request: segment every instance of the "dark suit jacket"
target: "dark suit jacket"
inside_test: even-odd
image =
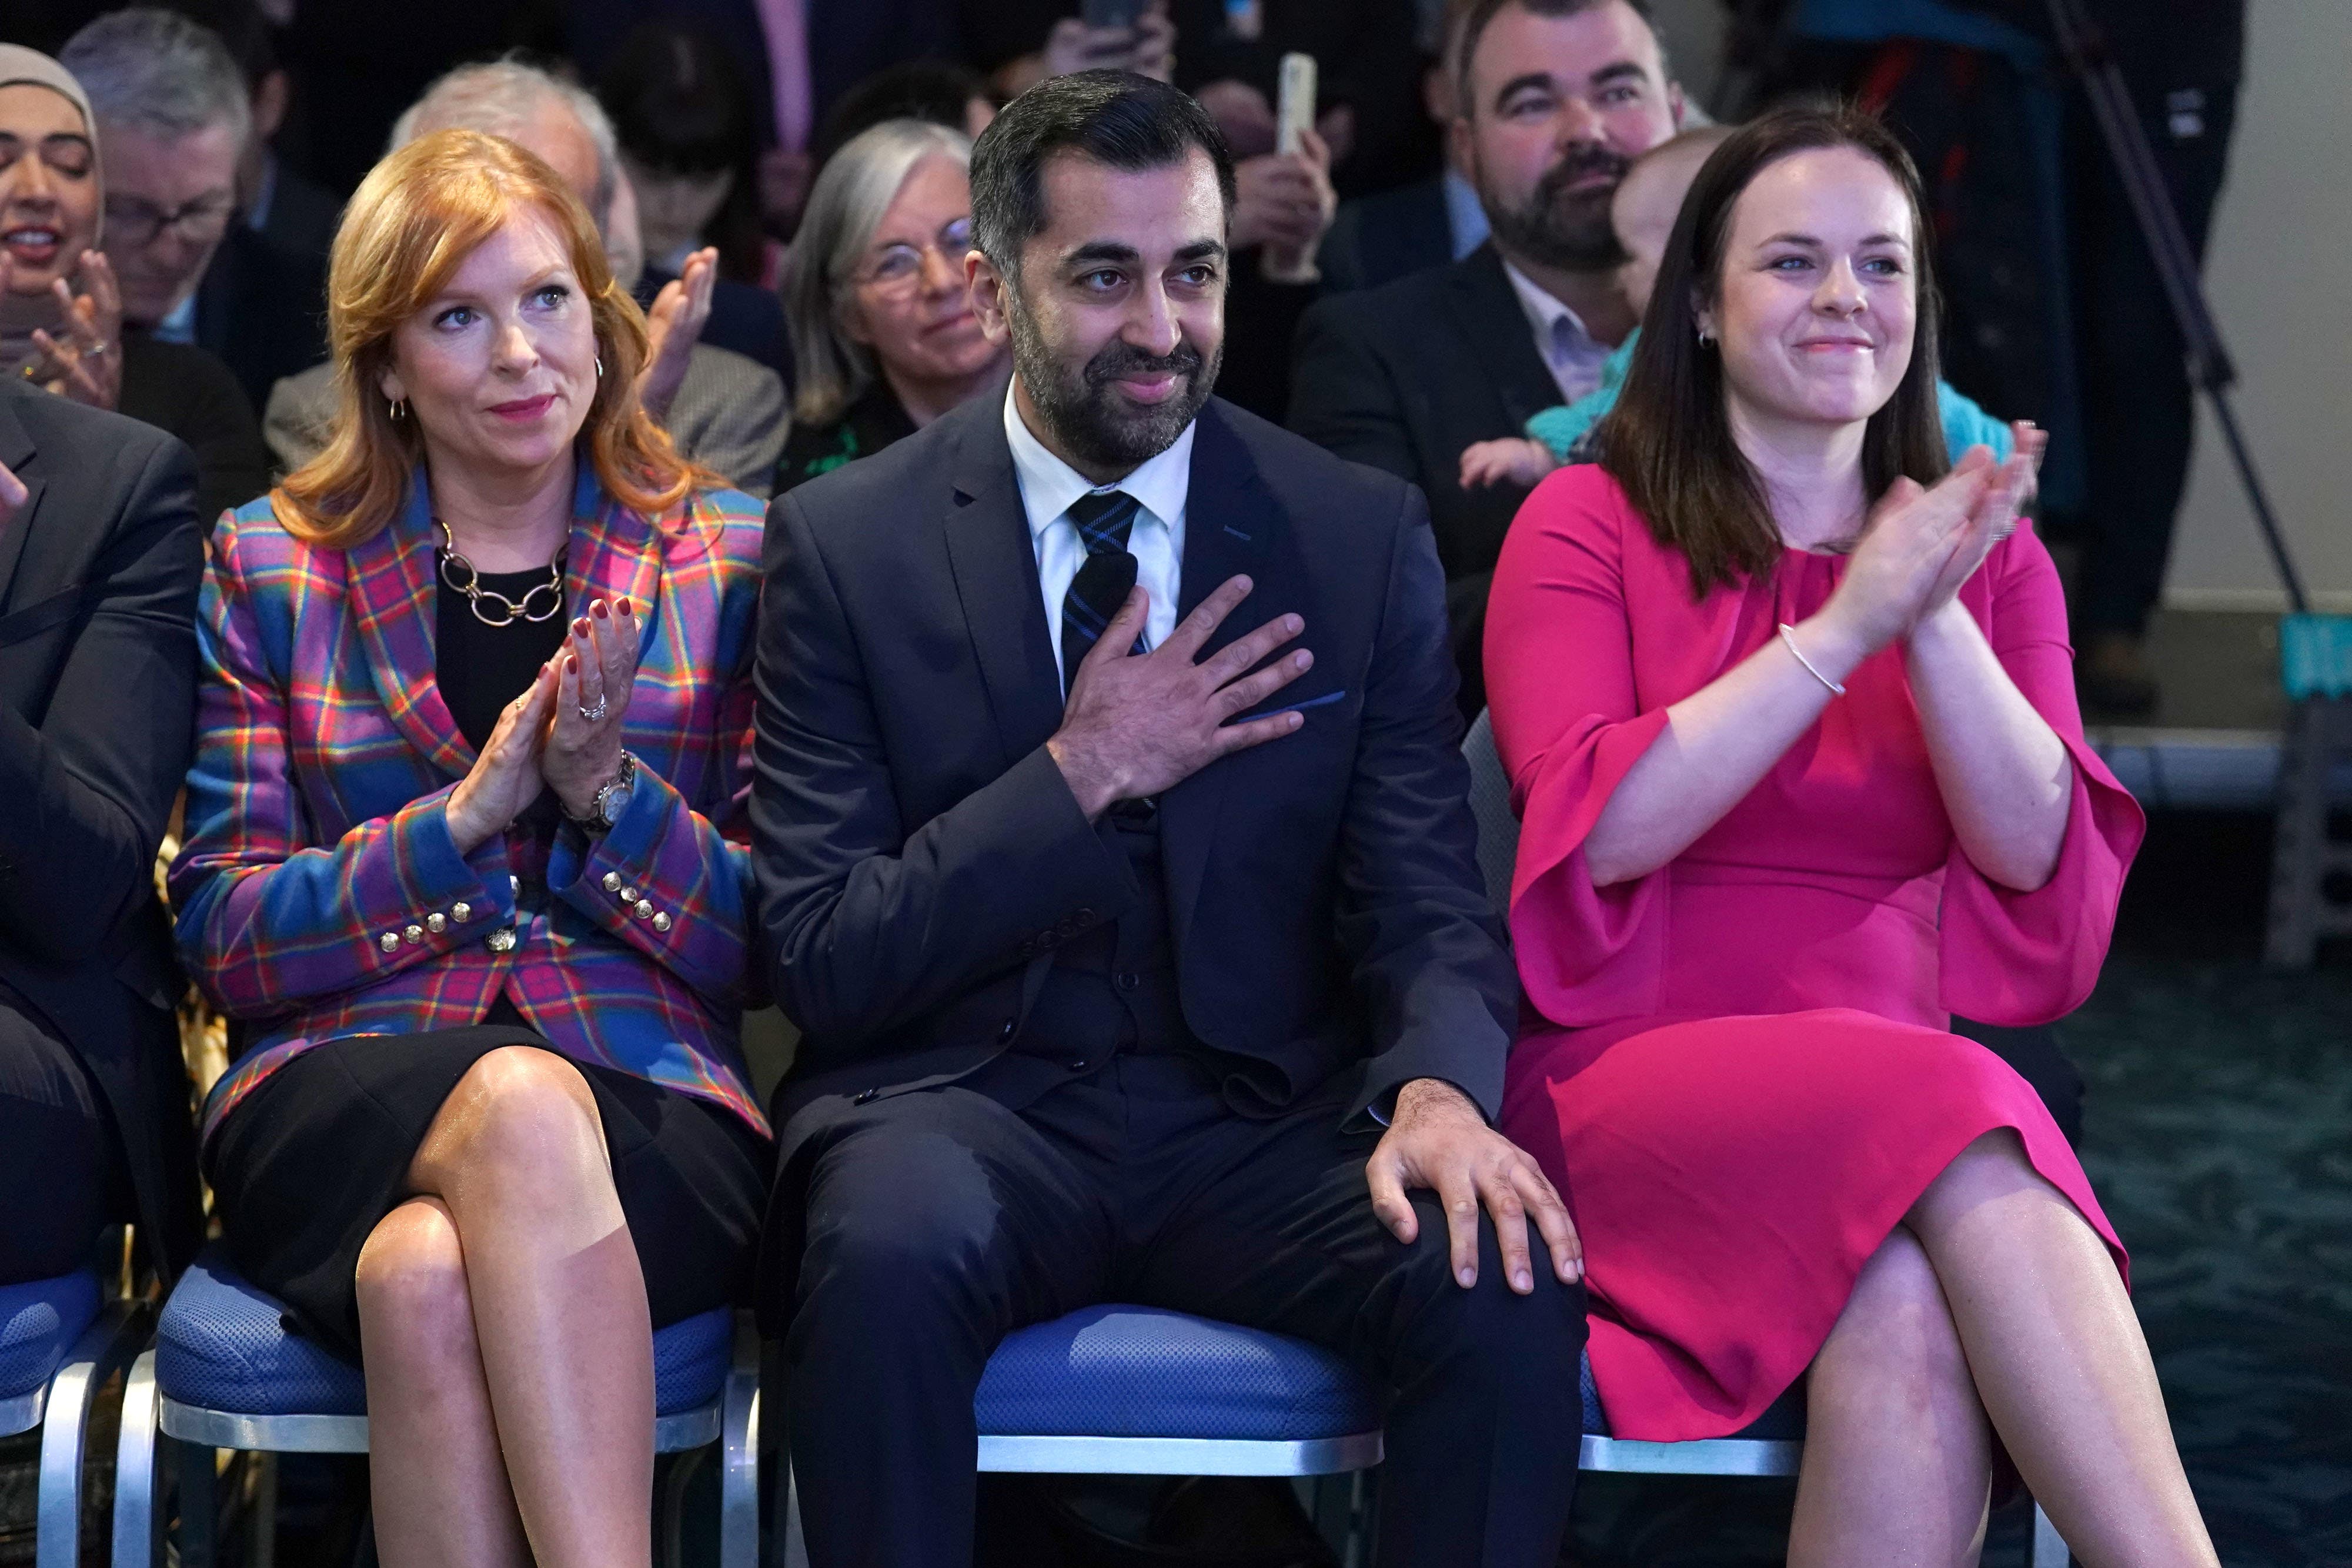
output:
[[[1063,708],[1031,540],[996,399],[976,399],[884,452],[802,486],[771,506],[761,638],[753,853],[775,997],[805,1034],[773,1109],[784,1157],[844,1100],[931,1086],[967,1073],[1013,1043],[1059,941],[1126,911],[1139,895],[1129,864],[1087,823],[1045,747]],[[1224,1059],[1226,1095],[1239,1112],[1265,1113],[1345,1071],[1355,1075],[1351,1116],[1420,1076],[1450,1080],[1494,1114],[1517,1011],[1517,981],[1478,876],[1435,558],[1418,494],[1385,476],[1340,461],[1215,400],[1199,416],[1191,477],[1180,612],[1239,571],[1257,584],[1211,648],[1288,611],[1302,614],[1317,665],[1266,706],[1308,706],[1301,730],[1213,764],[1159,798],[1169,909],[1186,1023]]]
[[[119,413],[179,438],[194,455],[198,471],[196,504],[207,528],[226,511],[266,494],[270,485],[270,465],[258,418],[233,373],[215,357],[197,347],[159,340],[133,329],[123,334]]]
[[[275,183],[267,226],[257,231],[241,222],[232,225],[208,266],[196,295],[195,344],[223,361],[236,377],[251,409],[262,410],[275,383],[328,358],[325,321],[328,257],[341,207],[323,189],[280,166]]]
[[[183,988],[152,880],[152,862],[190,759],[195,681],[194,601],[204,562],[193,461],[182,443],[131,422],[8,382],[0,385],[0,458],[33,493],[0,528],[0,981],[33,1006],[89,1066],[121,1135],[143,1235],[167,1273],[192,1255],[200,1239],[190,1100],[173,1009]]]
[[[1427,497],[1448,587],[1448,604],[1467,713],[1484,705],[1478,662],[1487,588],[1507,530],[1528,491],[1508,485],[1465,492],[1458,482],[1460,454],[1471,443],[1522,434],[1526,419],[1561,399],[1496,253],[1489,244],[1462,260],[1365,292],[1339,296],[1317,304],[1301,321],[1297,344],[1287,427],[1341,456],[1381,468],[1418,485]]]
[[[1454,259],[1451,221],[1442,176],[1341,202],[1318,254],[1326,293],[1338,294],[1375,287],[1423,269],[1446,266]]]

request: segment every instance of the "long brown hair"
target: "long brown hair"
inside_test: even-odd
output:
[[[1685,555],[1696,598],[1737,578],[1765,576],[1780,559],[1782,543],[1760,480],[1735,442],[1727,413],[1721,354],[1697,341],[1697,311],[1719,304],[1731,216],[1737,199],[1765,167],[1798,152],[1851,146],[1884,166],[1904,192],[1912,213],[1916,323],[1910,361],[1892,397],[1866,423],[1862,458],[1864,494],[1873,503],[1901,476],[1932,485],[1950,465],[1937,404],[1938,300],[1920,179],[1907,152],[1875,118],[1844,104],[1796,106],[1769,112],[1738,130],[1711,154],[1696,177],[1667,243],[1622,394],[1599,432],[1602,466],[1621,486],[1660,542]]]
[[[586,457],[609,497],[647,518],[657,517],[712,477],[684,460],[638,401],[635,383],[649,350],[645,317],[613,276],[597,227],[575,195],[549,165],[516,143],[476,131],[448,130],[424,136],[387,155],[363,180],[343,216],[332,247],[328,290],[328,324],[338,404],[327,446],[271,492],[275,514],[290,533],[313,543],[343,549],[370,538],[401,510],[424,447],[415,419],[394,420],[379,387],[395,329],[425,306],[478,246],[524,213],[544,214],[564,237],[572,270],[588,299],[603,371],[581,433]]]

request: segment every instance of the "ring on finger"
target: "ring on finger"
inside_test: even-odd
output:
[[[603,721],[608,710],[608,704],[605,697],[600,695],[593,708],[586,706],[577,706],[576,710],[583,722],[593,723]]]

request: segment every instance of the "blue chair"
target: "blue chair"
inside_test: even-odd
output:
[[[87,1270],[52,1279],[0,1286],[0,1437],[42,1428],[36,1525],[36,1568],[77,1568],[79,1562],[82,1458],[91,1392],[113,1374],[131,1347],[131,1306],[125,1302],[105,1304],[97,1273]]]
[[[1010,1334],[991,1359],[975,1398],[981,1472],[1319,1477],[1359,1471],[1378,1464],[1383,1456],[1381,1402],[1375,1391],[1340,1357],[1298,1340],[1160,1309],[1116,1304],[1091,1307]],[[804,1563],[795,1496],[788,1500],[785,1563]]]
[[[1798,1472],[1806,1427],[1802,1384],[1784,1394],[1752,1425],[1726,1438],[1665,1443],[1612,1437],[1588,1357],[1580,1377],[1584,1435],[1580,1447],[1580,1469],[1587,1471],[1695,1476],[1793,1476]],[[1498,910],[1507,912],[1519,826],[1510,803],[1508,781],[1496,750],[1489,715],[1483,711],[1473,724],[1463,746],[1472,774],[1470,799],[1478,830],[1478,859],[1490,897]],[[2028,1568],[2066,1568],[2071,1555],[2047,1516],[2036,1503]]]
[[[181,1562],[193,1568],[209,1561],[214,1450],[226,1448],[260,1453],[365,1453],[369,1441],[362,1371],[284,1328],[281,1305],[236,1275],[223,1250],[210,1247],[180,1280],[161,1313],[154,1347],[137,1357],[127,1382],[119,1447],[113,1531],[115,1568],[151,1568],[158,1560],[157,1461],[159,1435],[191,1448],[197,1461],[181,1465],[183,1511],[192,1539],[182,1546]],[[717,1308],[655,1333],[656,1450],[665,1454],[696,1449],[723,1439],[719,1559],[724,1568],[751,1568],[756,1560],[756,1366],[736,1364],[734,1312]],[[682,1490],[683,1469],[673,1475],[673,1492]],[[670,1509],[675,1555],[676,1506]]]

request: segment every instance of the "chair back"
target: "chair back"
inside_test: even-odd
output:
[[[1476,823],[1478,861],[1488,894],[1499,915],[1507,918],[1520,824],[1512,809],[1509,785],[1493,739],[1490,711],[1482,710],[1471,726],[1462,747],[1471,773],[1469,800]]]

